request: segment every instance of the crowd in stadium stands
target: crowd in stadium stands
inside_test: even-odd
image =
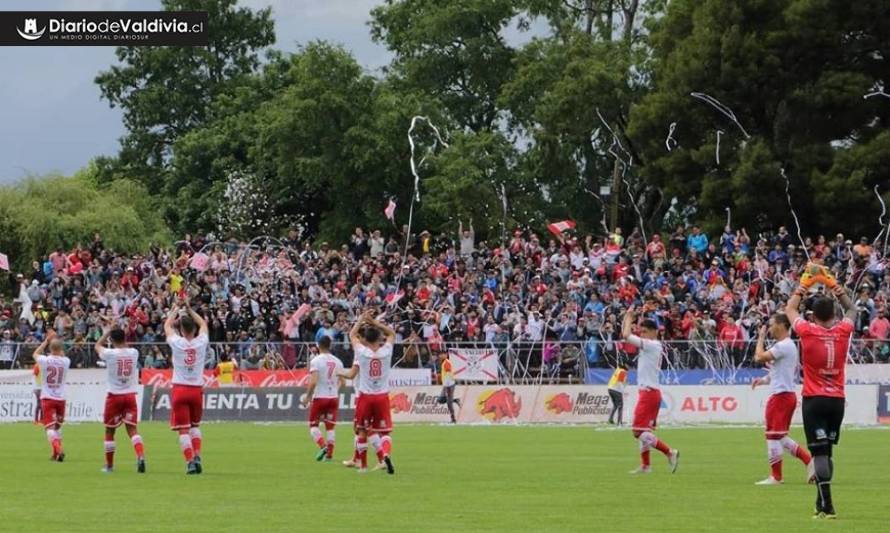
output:
[[[889,357],[885,342],[890,334],[887,305],[890,281],[879,245],[862,236],[855,244],[844,236],[806,238],[804,246],[782,226],[777,232],[753,236],[727,227],[721,236],[708,236],[697,227],[679,227],[664,236],[655,233],[645,242],[638,228],[625,237],[619,228],[606,238],[565,234],[544,236],[517,230],[503,243],[477,242],[471,223],[452,236],[421,231],[406,238],[407,226],[386,237],[378,230],[368,233],[357,227],[348,243],[337,246],[300,240],[296,232],[251,248],[235,241],[215,242],[188,235],[169,249],[153,246],[143,255],[122,255],[106,248],[99,234],[86,246],[58,250],[33,262],[32,271],[12,274],[17,297],[0,300],[0,361],[8,366],[20,344],[37,343],[51,327],[65,338],[76,367],[96,364],[91,345],[100,335],[100,315],[113,315],[125,329],[128,342],[143,343],[143,367],[164,368],[169,364],[163,345],[163,319],[175,297],[188,293],[196,310],[209,320],[211,341],[246,368],[273,368],[295,364],[294,341],[312,341],[324,335],[345,343],[351,320],[365,306],[377,305],[397,327],[403,364],[422,366],[447,342],[537,344],[545,364],[557,357],[563,341],[577,341],[588,364],[600,364],[616,349],[621,313],[632,304],[656,320],[665,340],[710,341],[733,355],[735,364],[744,364],[749,340],[767,316],[783,306],[808,255],[825,263],[847,286],[856,290],[857,337],[873,341],[869,356],[880,362]],[[289,317],[305,302],[313,306],[296,327],[287,327]],[[191,258],[200,251],[208,256],[205,270],[193,269]],[[693,367],[705,364],[693,355],[684,363]]]

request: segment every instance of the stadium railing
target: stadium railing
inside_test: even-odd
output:
[[[620,341],[594,338],[584,341],[567,341],[443,342],[405,341],[396,343],[392,366],[400,368],[428,368],[434,376],[438,371],[437,355],[443,351],[460,355],[470,364],[479,366],[481,359],[496,355],[498,381],[505,384],[578,383],[601,381],[619,364],[632,370],[635,366],[635,349]],[[742,341],[729,344],[709,339],[664,342],[665,349],[662,370],[680,382],[681,373],[688,371],[711,372],[716,383],[731,380],[739,372],[753,367],[754,341]],[[304,369],[316,351],[314,342],[273,342],[247,341],[231,343],[212,343],[206,367],[212,370],[224,354],[238,361],[240,369]],[[850,363],[887,363],[890,358],[890,342],[870,339],[854,339],[851,345]],[[0,342],[0,368],[27,368],[33,365],[33,353],[37,345],[32,343]],[[165,343],[132,343],[140,351],[140,367],[169,368],[170,349]],[[92,343],[68,341],[65,353],[71,358],[73,368],[94,368],[100,366]],[[349,343],[335,342],[331,350],[348,366],[352,364],[353,354]]]

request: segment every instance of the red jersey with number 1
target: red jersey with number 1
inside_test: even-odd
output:
[[[800,338],[800,355],[804,378],[802,397],[820,396],[845,398],[845,367],[851,336],[854,329],[853,323],[846,319],[827,329],[799,318],[793,324],[794,330]]]

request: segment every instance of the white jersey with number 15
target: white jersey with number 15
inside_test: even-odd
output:
[[[190,340],[178,335],[171,336],[167,341],[172,350],[173,376],[171,382],[175,385],[203,386],[203,373],[209,341],[207,334],[201,334]]]
[[[99,351],[99,357],[106,362],[108,378],[108,393],[115,395],[132,394],[137,392],[138,380],[139,373],[138,368],[138,353],[136,349],[130,348],[111,349],[106,348]]]
[[[389,375],[393,350],[393,343],[386,343],[375,352],[363,345],[357,346],[355,350],[355,360],[354,365],[359,367],[359,383],[357,389],[361,394],[382,394],[388,392]]]

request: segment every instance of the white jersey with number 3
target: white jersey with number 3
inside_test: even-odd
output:
[[[389,375],[394,344],[386,343],[375,352],[363,345],[357,346],[355,350],[355,360],[354,365],[359,367],[359,375],[360,379],[357,390],[363,394],[381,394],[389,392]]]
[[[56,356],[36,355],[35,362],[39,365],[41,374],[43,378],[41,389],[41,399],[47,399],[63,401],[66,399],[65,392],[65,383],[67,372],[70,367],[70,359],[65,356]]]
[[[171,336],[167,341],[172,350],[173,373],[172,382],[175,385],[203,386],[203,371],[205,364],[209,340],[207,334],[201,334],[190,340],[178,335]]]
[[[99,358],[105,361],[108,375],[108,393],[114,395],[133,394],[137,392],[138,380],[139,373],[138,368],[138,350],[131,348],[124,348],[114,349],[104,348],[99,353]]]
[[[799,364],[799,357],[797,344],[789,337],[775,343],[768,351],[773,355],[774,359],[771,363],[769,371],[771,394],[776,394],[786,392],[793,392],[796,390],[795,379],[798,374]]]
[[[325,399],[338,398],[339,384],[339,379],[338,372],[342,371],[343,365],[339,358],[329,353],[324,353],[318,355],[311,360],[310,365],[310,372],[317,373],[317,379],[316,386],[313,397]]]

